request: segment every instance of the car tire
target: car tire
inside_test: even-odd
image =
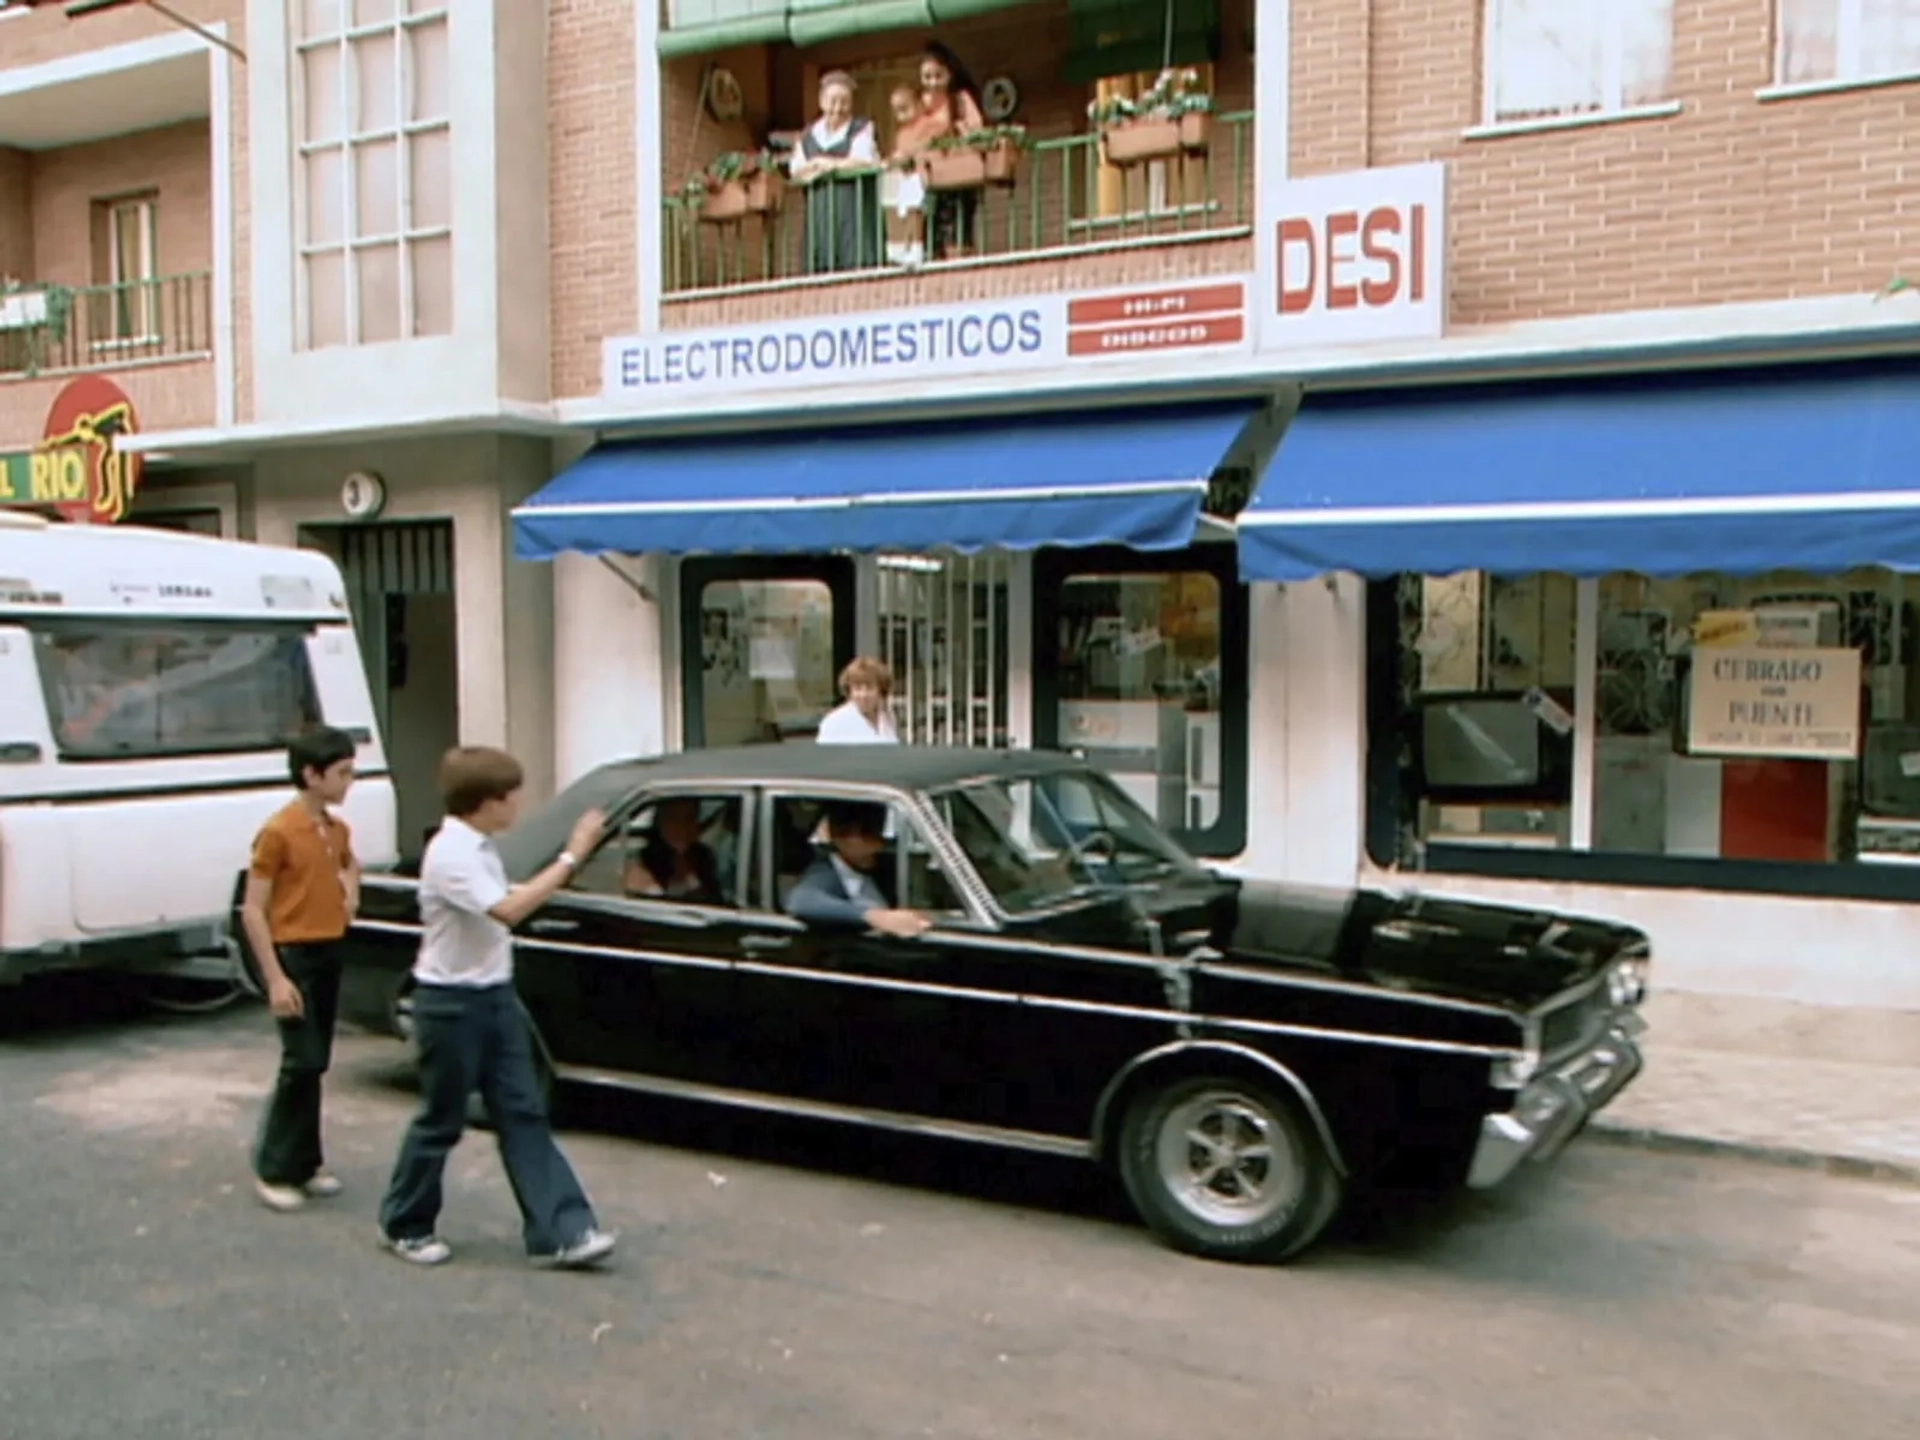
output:
[[[1173,1248],[1209,1259],[1275,1264],[1301,1253],[1320,1236],[1339,1208],[1343,1187],[1325,1145],[1293,1097],[1233,1075],[1189,1077],[1147,1089],[1128,1108],[1119,1134],[1118,1167],[1129,1198],[1146,1226]]]

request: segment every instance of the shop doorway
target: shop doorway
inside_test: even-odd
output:
[[[683,735],[686,748],[770,742],[812,742],[824,715],[839,703],[837,678],[854,653],[855,571],[852,560],[828,555],[785,559],[690,559],[681,566],[681,631],[683,663]]]
[[[973,555],[881,555],[875,560],[879,653],[893,671],[895,717],[903,743],[1004,748],[1008,745],[1008,613],[1010,558],[1004,551]]]
[[[404,864],[415,865],[440,814],[437,775],[440,759],[459,739],[457,637],[451,520],[425,520],[356,525],[302,526],[299,544],[329,554],[341,568],[396,791],[398,847]]]

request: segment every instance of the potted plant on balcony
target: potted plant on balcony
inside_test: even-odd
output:
[[[12,276],[0,278],[0,371],[16,371],[31,375],[48,367],[49,358],[67,345],[69,323],[77,297],[74,289],[58,284],[28,284]]]
[[[1200,88],[1197,69],[1167,69],[1160,73],[1152,87],[1138,97],[1111,96],[1088,106],[1089,119],[1099,134],[1106,163],[1122,168],[1175,157],[1183,153],[1203,153],[1209,149],[1213,98]]]
[[[749,152],[731,151],[714,158],[702,173],[689,181],[685,191],[689,198],[699,197],[701,221],[718,224],[737,221],[749,214],[768,215],[779,211],[786,185],[773,156],[765,150]]]
[[[1017,177],[1021,152],[1026,146],[1026,128],[1015,125],[997,125],[958,135],[944,136],[929,143],[918,159],[927,190],[941,192],[975,190],[989,184],[1011,186]]]

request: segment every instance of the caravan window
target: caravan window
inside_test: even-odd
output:
[[[321,719],[306,648],[306,628],[281,624],[134,623],[102,621],[44,626],[35,632],[36,651],[52,724],[63,758],[85,760],[276,750],[303,727]]]

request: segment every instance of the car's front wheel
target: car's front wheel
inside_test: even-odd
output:
[[[1238,1077],[1185,1078],[1143,1092],[1129,1107],[1119,1136],[1119,1169],[1130,1198],[1144,1222],[1173,1248],[1209,1258],[1272,1263],[1297,1255],[1319,1237],[1338,1209],[1343,1187],[1325,1147],[1291,1098]]]

